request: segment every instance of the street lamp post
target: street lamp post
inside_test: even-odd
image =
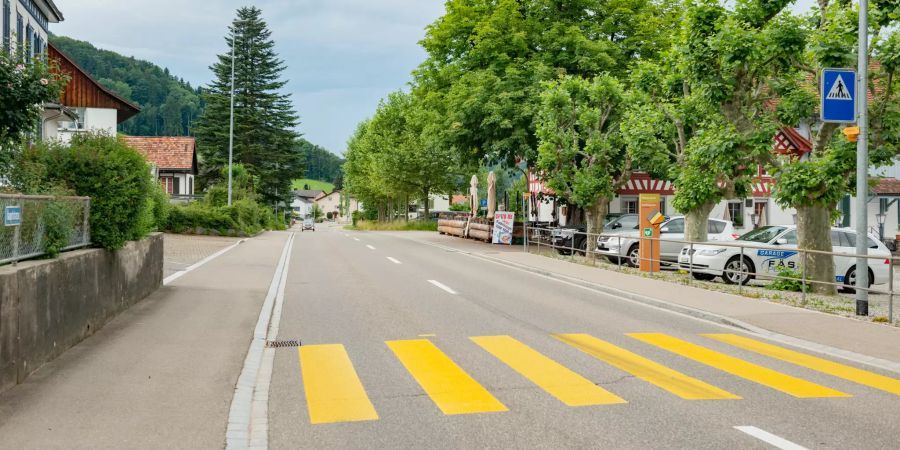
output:
[[[233,190],[232,183],[233,148],[234,132],[234,118],[235,86],[235,58],[236,36],[232,28],[231,44],[232,48],[231,57],[230,110],[229,146],[228,157],[228,195],[227,202],[228,206],[232,205],[232,195]],[[234,26],[238,26],[236,21]]]
[[[884,240],[884,226],[886,219],[886,215],[883,211],[876,215],[877,223],[878,221],[879,235],[879,240],[883,242]]]
[[[857,144],[857,215],[856,230],[858,238],[856,244],[857,259],[856,264],[857,286],[868,287],[868,262],[866,256],[868,252],[867,237],[867,214],[868,150],[868,129],[867,117],[868,101],[867,97],[868,79],[868,0],[859,0],[858,52],[858,61],[856,91],[858,110],[857,110],[859,133]],[[856,289],[856,314],[862,316],[868,316],[868,289]]]

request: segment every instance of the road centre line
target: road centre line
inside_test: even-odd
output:
[[[395,264],[403,264],[400,261],[395,258],[391,257],[387,257],[388,260]]]
[[[371,245],[368,244],[365,246],[371,250],[375,250],[375,247]]]
[[[437,287],[453,295],[457,294],[458,293],[449,287],[435,280],[428,280],[428,282]]]
[[[351,238],[355,241],[360,241],[360,239],[355,237]]]
[[[734,428],[782,450],[808,450],[808,449],[778,436],[763,430],[754,426],[735,426]]]

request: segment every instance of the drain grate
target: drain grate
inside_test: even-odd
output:
[[[265,347],[268,348],[283,348],[298,347],[302,344],[299,340],[293,339],[287,340],[267,340]]]

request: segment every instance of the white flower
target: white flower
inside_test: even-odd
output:
[[[23,64],[20,64],[16,65],[15,69],[17,72],[21,72],[24,71],[25,67]]]
[[[41,78],[40,80],[40,84],[44,86],[47,86],[49,84],[49,80],[45,78]]]

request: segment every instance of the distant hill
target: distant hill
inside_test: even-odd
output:
[[[305,170],[305,177],[309,179],[323,181],[333,184],[341,184],[343,159],[326,149],[301,138],[298,143],[304,153],[306,161]]]
[[[321,190],[330,193],[334,190],[334,184],[318,180],[308,179],[298,179],[293,181],[292,186],[294,190]]]
[[[62,36],[50,36],[50,42],[73,60],[99,82],[113,91],[141,107],[142,111],[138,115],[119,125],[119,131],[129,135],[142,136],[182,136],[191,134],[192,124],[202,112],[204,107],[200,89],[193,87],[179,78],[172,75],[169,71],[149,62],[121,55],[111,51],[99,49],[88,42],[77,40]]]

